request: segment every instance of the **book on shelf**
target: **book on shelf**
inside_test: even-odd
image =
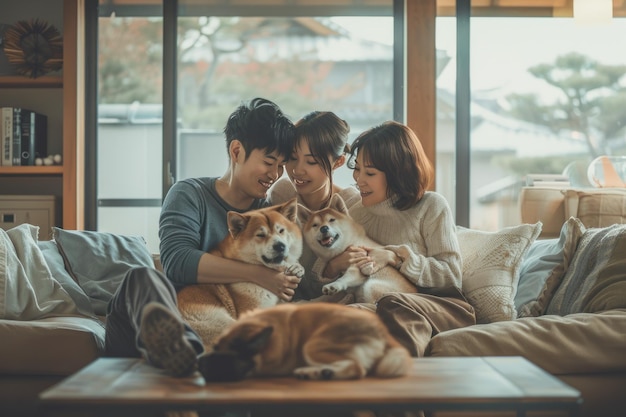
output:
[[[30,166],[35,165],[35,158],[44,158],[47,154],[47,116],[32,110],[18,107],[4,107],[0,109],[0,146],[2,150],[2,157],[0,160],[0,165],[7,166]]]
[[[47,116],[31,110],[22,109],[21,120],[21,166],[34,166],[36,158],[43,158],[47,156]]]
[[[18,107],[13,107],[13,125],[12,127],[13,135],[12,139],[13,143],[13,149],[12,166],[21,166],[21,115],[22,109]]]
[[[12,138],[13,134],[13,107],[1,107],[0,112],[1,117],[0,122],[1,125],[0,130],[1,134],[0,139],[0,143],[2,151],[2,157],[0,160],[2,166],[13,166],[13,142]]]

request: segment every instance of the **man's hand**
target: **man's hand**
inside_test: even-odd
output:
[[[293,273],[288,270],[284,272],[277,271],[269,268],[263,268],[268,272],[262,276],[255,277],[251,280],[257,284],[278,296],[280,300],[287,302],[291,301],[295,293],[295,290],[302,279],[296,275],[290,275]]]

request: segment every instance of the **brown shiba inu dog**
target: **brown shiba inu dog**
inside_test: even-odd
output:
[[[242,213],[228,212],[227,217],[229,233],[211,253],[222,257],[260,265],[301,277],[304,273],[304,268],[297,262],[302,252],[302,233],[296,222],[297,216],[297,202],[295,198],[283,204]],[[188,286],[179,291],[177,297],[181,315],[198,334],[207,348],[212,347],[217,337],[245,311],[273,306],[279,302],[278,297],[270,291],[250,282],[241,282],[232,284],[200,284]]]
[[[373,312],[343,305],[319,302],[300,304],[285,304],[246,313],[219,338],[213,351],[199,358],[199,370],[207,381],[239,380],[248,376],[283,376],[292,375],[302,379],[322,380],[339,379],[355,379],[367,376],[382,377],[398,377],[406,374],[412,365],[409,352],[393,338],[377,315]]]
[[[323,260],[327,261],[342,253],[350,246],[382,247],[381,245],[369,238],[366,234],[364,228],[350,217],[348,210],[341,196],[334,194],[328,207],[312,212],[302,205],[298,206],[298,217],[302,224],[304,239],[314,253]],[[354,293],[355,302],[362,303],[374,303],[386,293],[393,292],[406,292],[413,293],[417,292],[417,288],[411,283],[397,270],[391,266],[386,266],[370,275],[364,275],[356,265],[351,265],[342,276],[322,287],[322,293],[329,295],[346,290]]]

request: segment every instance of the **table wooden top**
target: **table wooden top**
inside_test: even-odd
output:
[[[252,409],[318,407],[341,409],[486,409],[525,409],[548,408],[574,409],[581,403],[580,393],[525,359],[520,357],[431,357],[414,359],[411,371],[407,376],[389,379],[368,378],[348,381],[306,381],[290,377],[249,379],[237,382],[206,383],[199,374],[186,378],[174,378],[138,359],[101,358],[67,379],[40,394],[40,405],[46,409],[114,408],[189,409],[226,409],[233,407]]]

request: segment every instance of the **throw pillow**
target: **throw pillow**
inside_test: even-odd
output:
[[[556,291],[546,310],[546,314],[565,315],[580,312],[596,312],[620,308],[626,308],[626,246],[626,225],[618,224],[603,228],[589,228],[583,234],[561,284]]]
[[[76,306],[72,299],[59,283],[53,277],[41,251],[37,244],[39,227],[29,224],[22,224],[6,231],[0,229],[0,318],[14,320],[34,320],[57,316],[74,315],[77,311]]]
[[[525,224],[504,228],[495,232],[489,232],[457,227],[457,235],[463,262],[462,279],[463,291],[470,304],[475,308],[477,323],[487,323],[514,319],[517,315],[514,303],[514,299],[519,277],[519,266],[523,257],[537,237],[541,232],[542,223],[538,222],[534,224]]]
[[[64,259],[66,269],[89,297],[95,313],[99,315],[106,315],[106,308],[109,301],[119,286],[128,270],[135,267],[154,267],[151,255],[144,239],[139,236],[127,236],[103,232],[85,231],[72,231],[54,227],[53,236],[59,250]]]
[[[521,264],[519,282],[515,299],[515,305],[518,312],[518,317],[537,316],[542,315],[566,271],[580,239],[586,229],[579,219],[571,217],[562,226],[559,239],[538,240],[533,243]]]
[[[59,252],[55,240],[47,240],[45,241],[39,241],[38,245],[41,250],[47,264],[53,277],[60,283],[63,288],[70,296],[76,305],[79,313],[85,316],[93,317],[95,313],[89,299],[83,290],[73,278],[69,274],[65,268],[63,258]]]

